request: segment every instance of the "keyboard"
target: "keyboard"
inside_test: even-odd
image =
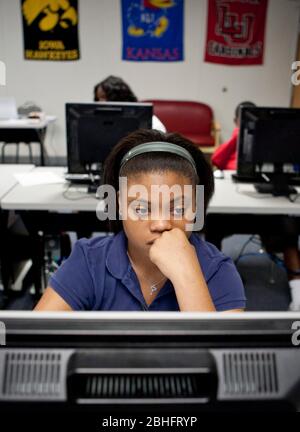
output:
[[[95,184],[93,183],[99,184],[100,182],[100,177],[99,175],[95,175],[93,178],[93,180],[89,174],[80,174],[66,173],[65,175],[65,179],[73,184],[82,184],[86,185]]]
[[[235,173],[233,174],[232,175],[232,180],[237,183],[251,183],[260,182],[264,181],[261,176],[252,176],[240,175],[236,173]]]

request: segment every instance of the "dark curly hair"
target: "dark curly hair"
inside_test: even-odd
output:
[[[106,97],[106,101],[125,102],[135,102],[139,101],[129,86],[125,81],[118,77],[112,75],[95,85],[94,90],[94,101],[96,102],[98,101],[97,94],[97,90],[101,87]]]
[[[204,185],[204,208],[205,214],[210,199],[214,191],[214,179],[211,167],[205,158],[201,150],[192,142],[177,133],[165,133],[155,130],[141,129],[130,134],[121,140],[112,150],[106,159],[102,179],[102,184],[108,184],[114,187],[115,191],[119,191],[119,176],[127,177],[134,174],[157,171],[164,172],[171,170],[179,173],[189,178],[194,185]],[[123,157],[128,151],[140,144],[155,141],[160,141],[172,143],[179,145],[189,151],[195,162],[197,170],[197,176],[192,166],[187,160],[178,155],[166,152],[151,152],[138,155],[131,159],[120,169],[120,164]],[[113,220],[109,222],[109,227],[112,232],[116,233],[122,230],[122,220]],[[119,210],[117,202],[117,215]]]

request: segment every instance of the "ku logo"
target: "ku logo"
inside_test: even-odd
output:
[[[166,10],[177,5],[173,0],[143,0],[138,4],[133,2],[129,8],[127,16],[129,23],[127,31],[130,36],[139,37],[147,36],[158,37],[156,38],[163,36],[169,26],[169,19],[168,21]]]
[[[218,6],[217,13],[217,17],[216,34],[223,37],[228,44],[232,46],[237,46],[246,45],[252,42],[253,36],[254,15],[250,14],[239,14],[231,12],[229,5],[223,4]]]
[[[66,29],[70,27],[70,25],[76,25],[78,20],[76,9],[69,4],[71,3],[67,0],[25,0],[22,7],[23,14],[28,26],[29,26],[37,19],[39,19],[38,26],[41,31],[51,31],[58,25],[63,28]]]

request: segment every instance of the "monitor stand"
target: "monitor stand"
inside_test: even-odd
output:
[[[267,194],[271,194],[274,196],[285,196],[287,197],[294,194],[298,193],[296,189],[288,184],[288,177],[281,173],[273,174],[269,179],[269,183],[255,183],[254,186],[257,192]]]

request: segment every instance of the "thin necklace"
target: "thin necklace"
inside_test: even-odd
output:
[[[158,289],[157,285],[167,278],[165,276],[158,281],[153,283],[146,278],[145,278],[150,285],[150,295],[152,296]],[[135,269],[135,267],[131,258],[129,255],[129,254],[127,250],[127,254],[133,268]]]

